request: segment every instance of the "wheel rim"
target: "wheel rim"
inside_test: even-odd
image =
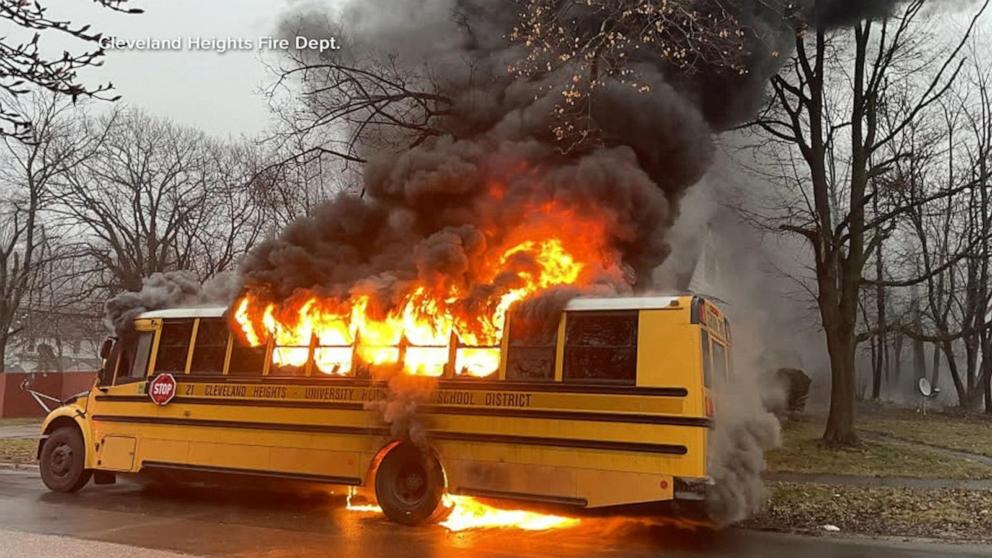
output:
[[[414,507],[421,503],[427,495],[427,486],[428,484],[427,473],[423,466],[417,465],[408,465],[400,470],[398,475],[394,478],[394,494],[405,506]]]
[[[55,447],[52,452],[49,466],[49,470],[56,476],[62,478],[66,477],[71,472],[73,461],[73,454],[72,449],[68,444],[62,443]]]

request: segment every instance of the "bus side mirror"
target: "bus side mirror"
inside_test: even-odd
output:
[[[111,337],[107,337],[102,343],[99,350],[99,357],[105,361],[110,355],[113,348],[114,343],[114,339]]]

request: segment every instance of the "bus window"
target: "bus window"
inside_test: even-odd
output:
[[[712,344],[714,365],[714,371],[721,380],[725,380],[728,378],[727,357],[725,346],[718,342],[714,341]]]
[[[566,336],[564,352],[564,381],[569,382],[598,382],[635,384],[636,377],[638,313],[633,310],[628,312],[596,312],[568,313],[566,317]]]
[[[261,376],[263,372],[266,350],[266,344],[257,347],[253,347],[243,342],[238,335],[233,335],[228,375],[245,376]]]
[[[701,331],[701,346],[703,369],[704,387],[711,387],[712,371],[712,362],[710,350],[710,338],[707,330],[703,329]]]
[[[137,340],[134,359],[129,374],[130,378],[137,380],[143,379],[147,376],[148,360],[150,355],[153,338],[153,332],[142,332],[139,336]]]
[[[557,334],[557,323],[547,320],[543,321],[527,320],[522,316],[511,316],[508,344],[506,375],[507,380],[554,380]]]
[[[269,372],[269,376],[301,376],[305,375],[306,365],[309,358],[310,350],[309,345],[277,345],[273,347],[273,360]]]
[[[147,368],[154,332],[142,332],[135,337],[133,342],[125,341],[118,341],[121,346],[120,359],[117,364],[116,385],[143,380],[147,374]]]
[[[200,319],[197,331],[190,370],[190,374],[222,374],[227,350],[228,330],[226,322],[222,319]]]
[[[161,331],[155,363],[155,373],[163,372],[184,373],[189,350],[192,331],[192,320],[164,321]]]

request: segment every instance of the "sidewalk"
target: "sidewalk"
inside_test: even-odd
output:
[[[0,558],[32,556],[58,556],[62,558],[86,558],[97,556],[104,558],[128,558],[136,556],[147,558],[190,558],[192,555],[150,549],[127,545],[44,534],[37,534],[10,530],[0,529]]]
[[[0,425],[0,439],[36,439],[40,437],[40,419],[38,423],[19,424],[9,425]]]

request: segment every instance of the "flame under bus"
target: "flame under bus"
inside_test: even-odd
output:
[[[726,319],[716,306],[697,296],[573,299],[555,323],[526,328],[511,317],[498,350],[498,368],[486,377],[458,373],[459,350],[480,349],[459,346],[453,338],[448,345],[431,347],[448,357],[433,356],[438,376],[418,411],[451,493],[598,507],[700,498],[707,479],[707,440],[712,413],[709,387],[711,374],[728,374],[729,334]],[[255,348],[231,332],[224,308],[196,308],[148,312],[135,319],[135,335],[115,343],[96,387],[49,414],[42,428],[51,440],[60,429],[77,429],[85,449],[84,468],[102,482],[112,482],[114,474],[159,470],[235,473],[368,487],[385,450],[395,445],[381,413],[367,404],[386,398],[386,383],[376,379],[375,363],[365,362],[359,347],[322,346],[318,332],[307,346],[280,347],[271,340]],[[154,405],[147,392],[151,378],[170,372],[178,382],[175,396],[167,405]],[[351,363],[347,373],[324,371],[316,362],[324,348],[340,351],[334,358]],[[295,351],[292,365],[274,364],[274,351]],[[404,341],[391,348],[400,362],[413,345]]]

